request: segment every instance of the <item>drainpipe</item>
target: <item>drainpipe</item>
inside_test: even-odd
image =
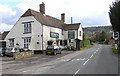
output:
[[[43,23],[42,25],[42,52],[43,50]]]

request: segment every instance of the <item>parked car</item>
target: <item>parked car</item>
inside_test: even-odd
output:
[[[6,48],[0,48],[0,56],[5,56]]]
[[[18,48],[7,48],[6,51],[5,55],[8,56],[13,56],[14,53],[17,53],[24,52],[24,49]]]
[[[57,54],[61,54],[61,48],[59,46],[49,45],[46,50],[46,55],[51,54],[56,55]]]

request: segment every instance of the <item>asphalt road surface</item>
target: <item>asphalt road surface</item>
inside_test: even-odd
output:
[[[114,54],[113,53],[111,49],[111,46],[107,45],[100,45],[96,44],[95,46],[91,48],[77,53],[70,57],[70,55],[67,59],[63,59],[64,62],[58,63],[60,64],[52,65],[52,67],[42,73],[43,74],[74,74],[72,75],[81,74],[118,74],[118,56]],[[39,73],[38,71],[37,73]]]
[[[49,61],[43,64],[35,64],[34,66],[30,66],[26,68],[22,69],[23,68],[19,69],[18,69],[14,71],[9,70],[8,74],[17,74],[15,73],[20,74],[70,74],[74,76],[76,76],[78,74],[118,74],[118,56],[114,54],[113,53],[111,47],[113,46],[107,45],[102,45],[96,44],[91,48],[80,51],[75,52],[64,56],[62,57],[57,58],[54,60]],[[5,73],[7,73],[6,71]]]

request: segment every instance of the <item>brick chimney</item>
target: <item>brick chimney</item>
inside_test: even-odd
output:
[[[61,16],[61,22],[62,20],[65,24],[65,13],[62,13]]]
[[[45,5],[43,1],[41,5],[40,3],[40,12],[43,14],[45,14]]]

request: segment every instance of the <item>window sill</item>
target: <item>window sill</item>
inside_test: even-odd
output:
[[[32,32],[25,32],[27,33],[22,33],[24,34],[28,34]]]

